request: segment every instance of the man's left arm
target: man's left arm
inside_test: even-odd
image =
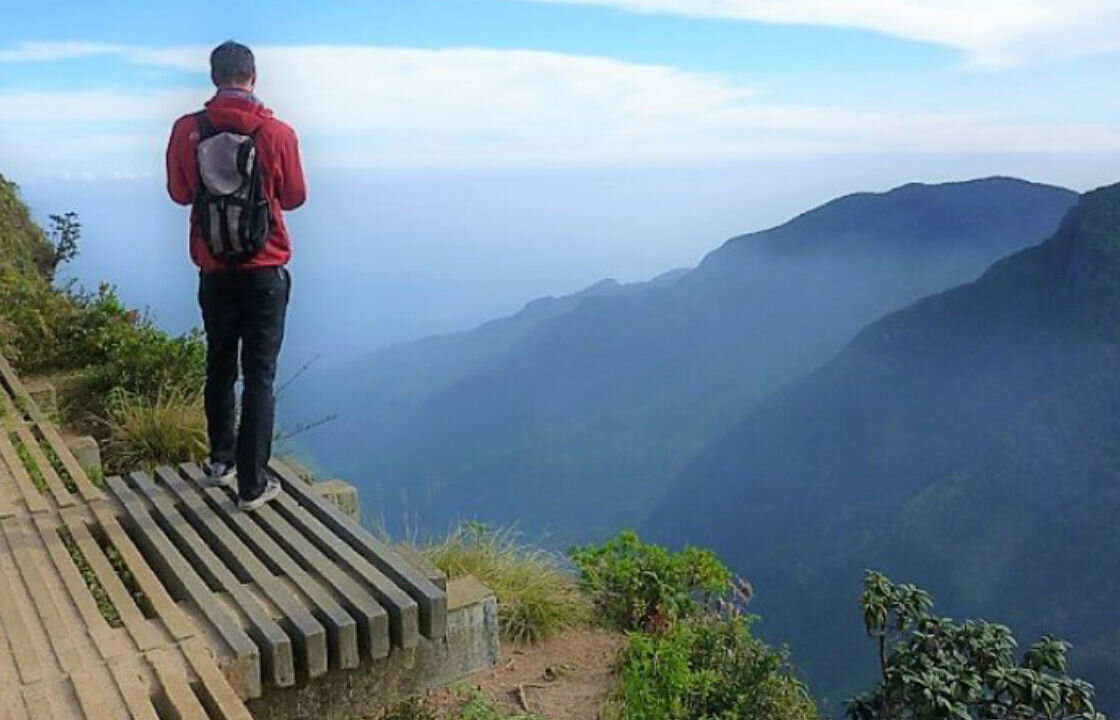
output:
[[[197,188],[195,186],[197,175],[196,160],[190,136],[192,123],[189,116],[180,119],[174,124],[166,153],[167,177],[167,191],[172,200],[181,205],[189,205],[194,202]]]

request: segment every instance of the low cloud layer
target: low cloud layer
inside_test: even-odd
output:
[[[968,112],[916,113],[884,108],[795,105],[774,101],[764,92],[716,74],[690,72],[670,67],[559,53],[466,48],[437,50],[367,46],[274,46],[257,48],[261,96],[299,130],[310,163],[325,166],[569,164],[680,161],[816,154],[908,152],[969,153],[1103,150],[1120,148],[1120,129],[1107,123],[1034,123],[1015,116]],[[54,59],[80,63],[84,57],[111,55],[152,72],[180,74],[179,89],[109,88],[68,91],[32,91],[0,88],[0,166],[40,174],[60,171],[101,174],[159,173],[162,147],[173,117],[193,110],[211,91],[207,77],[208,47],[132,48],[91,44],[22,45],[0,54],[0,63]]]

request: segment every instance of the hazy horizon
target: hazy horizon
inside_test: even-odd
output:
[[[338,363],[391,344],[469,328],[492,318],[511,314],[538,297],[569,294],[606,278],[635,283],[674,269],[691,266],[730,237],[771,227],[838,196],[863,191],[881,192],[908,182],[950,182],[1002,174],[1083,191],[1107,182],[1116,158],[1055,156],[974,157],[936,156],[863,158],[858,164],[847,158],[814,158],[737,163],[578,168],[358,170],[310,171],[311,201],[306,209],[288,216],[294,239],[295,294],[284,355],[285,367],[297,367],[313,357],[320,366]],[[103,281],[116,285],[127,303],[150,308],[161,326],[178,334],[200,323],[195,297],[196,272],[185,253],[185,210],[167,202],[160,180],[143,178],[95,182],[80,179],[32,181],[21,188],[36,218],[45,226],[49,214],[76,210],[84,226],[80,254],[65,273],[90,289]],[[337,315],[344,323],[323,323],[324,313]],[[121,239],[128,239],[129,252],[121,252]]]

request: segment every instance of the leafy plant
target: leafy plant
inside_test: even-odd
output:
[[[469,574],[476,577],[494,592],[499,604],[499,622],[503,636],[515,642],[535,643],[553,636],[567,629],[585,624],[589,618],[589,604],[571,575],[563,566],[563,558],[543,550],[519,544],[514,532],[508,529],[495,531],[479,523],[468,523],[461,526],[442,541],[424,548],[424,555],[451,578]]]
[[[793,676],[783,655],[751,636],[749,617],[733,614],[727,617],[706,615],[679,623],[663,634],[632,633],[621,658],[617,713],[618,720],[736,720],[743,717],[758,720],[810,720],[818,717],[815,705],[802,684]]]
[[[624,630],[654,630],[671,626],[679,620],[692,616],[714,601],[729,594],[732,589],[732,573],[710,550],[688,547],[675,554],[660,546],[643,543],[635,532],[625,531],[604,545],[578,547],[571,552],[572,559],[580,571],[582,585],[593,599],[600,616],[608,625]]]
[[[847,716],[854,720],[1104,720],[1104,716],[1093,709],[1093,686],[1067,675],[1067,642],[1046,636],[1027,650],[1021,661],[1015,659],[1016,641],[1008,627],[983,621],[956,622],[929,614],[933,602],[928,594],[912,585],[896,585],[879,573],[867,572],[861,602],[867,634],[877,641],[882,679],[876,689],[848,701]]]

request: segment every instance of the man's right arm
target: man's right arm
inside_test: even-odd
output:
[[[294,131],[288,126],[281,123],[282,133],[282,141],[279,162],[281,185],[278,199],[283,210],[290,211],[298,208],[306,201],[307,191],[298,146],[298,140]]]
[[[181,205],[190,205],[195,200],[197,171],[193,145],[190,136],[193,124],[191,116],[185,116],[174,123],[166,154],[167,176],[167,191],[172,200]]]

